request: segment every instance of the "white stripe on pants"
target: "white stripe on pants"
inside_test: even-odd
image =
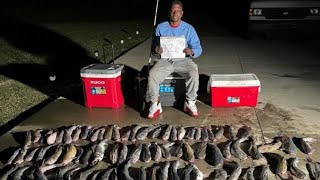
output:
[[[174,72],[179,73],[179,72],[184,73],[188,73],[189,77],[186,77],[186,99],[191,101],[196,100],[197,96],[197,92],[199,88],[199,79],[198,66],[191,59],[175,60],[173,61],[169,59],[160,59],[151,69],[149,73],[148,82],[148,92],[151,102],[157,102],[159,97],[159,85],[164,81],[167,76]]]

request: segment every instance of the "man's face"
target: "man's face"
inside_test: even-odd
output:
[[[174,4],[173,6],[172,4],[171,10],[170,8],[169,15],[170,19],[172,22],[176,22],[180,21],[182,16],[183,16],[183,12],[182,7],[178,4]]]

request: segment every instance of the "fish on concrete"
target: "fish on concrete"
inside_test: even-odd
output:
[[[278,141],[274,143],[264,144],[263,144],[258,147],[258,151],[261,153],[265,153],[272,152],[276,150],[280,149],[281,145],[282,147],[282,142],[280,141]]]
[[[169,174],[170,162],[168,161],[166,161],[164,167],[162,169],[161,175],[161,179],[159,180],[168,180],[169,176]]]
[[[247,159],[248,155],[241,149],[240,145],[241,139],[237,139],[239,140],[234,141],[232,145],[231,146],[231,154],[235,157],[241,160],[243,160]]]
[[[255,167],[254,166],[250,166],[247,170],[245,174],[244,175],[244,179],[249,180],[255,180],[254,173]]]
[[[201,134],[202,128],[201,127],[197,127],[195,133],[194,139],[196,140],[200,140],[201,138]]]
[[[128,153],[128,149],[127,145],[122,143],[121,146],[121,148],[117,163],[118,165],[123,163],[127,159]]]
[[[200,142],[195,145],[197,145],[194,151],[194,155],[196,159],[205,159],[206,155],[207,142],[203,141],[204,142]]]
[[[28,162],[32,161],[35,155],[39,149],[39,147],[35,147],[35,148],[30,149],[32,148],[30,148],[24,158],[24,162]]]
[[[139,172],[139,180],[147,180],[147,171],[145,166],[141,166],[143,167],[140,167]]]
[[[151,170],[149,178],[149,180],[157,180],[158,178],[158,170],[160,170],[160,166],[156,165],[157,166],[154,166]]]
[[[88,125],[84,126],[81,127],[81,132],[79,138],[83,140],[87,139],[91,129],[92,129],[92,126]]]
[[[180,141],[185,137],[186,131],[184,127],[182,126],[181,126],[177,128],[177,140]]]
[[[114,143],[110,153],[110,158],[111,164],[116,164],[118,159],[119,145],[119,143]]]
[[[100,141],[97,145],[93,153],[93,159],[91,163],[91,165],[95,165],[103,159],[104,157],[105,152],[108,146],[107,140],[102,140],[104,141]]]
[[[183,179],[186,180],[190,180],[192,178],[191,174],[193,170],[193,166],[190,164],[189,164],[184,168],[183,173]]]
[[[17,167],[19,166],[10,166],[8,170],[4,171],[5,172],[1,174],[0,179],[1,180],[8,180],[10,175],[19,168]]]
[[[103,138],[108,141],[110,141],[112,139],[113,131],[113,125],[107,125],[109,126],[105,127],[105,131],[104,136]]]
[[[171,130],[170,139],[172,141],[177,141],[177,131],[176,127],[173,126]]]
[[[151,155],[150,148],[151,144],[152,143],[148,142],[144,144],[143,143],[142,149],[142,153],[141,151],[142,155],[142,160],[147,163],[149,163],[151,160]]]
[[[307,174],[300,169],[298,167],[298,162],[299,162],[298,158],[294,158],[296,157],[288,159],[288,168],[291,173],[296,177],[300,179],[307,179]]]
[[[294,143],[291,138],[285,135],[281,135],[283,136],[280,136],[282,143],[282,149],[287,153],[291,155],[296,155],[297,151],[296,147]]]
[[[63,146],[61,145],[57,146],[56,145],[54,153],[46,158],[45,160],[45,164],[48,165],[50,165],[56,163],[59,158],[61,155],[63,151]]]
[[[213,129],[213,130],[215,133],[214,132],[215,138],[214,142],[215,141],[219,140],[223,137],[224,131],[224,130],[223,126],[220,125],[218,126],[214,128]]]
[[[23,146],[25,147],[22,147],[21,151],[19,153],[15,158],[13,161],[14,164],[20,164],[24,162],[24,158],[28,151],[29,146],[28,148],[28,146]]]
[[[22,149],[23,148],[19,148],[17,149],[13,152],[13,153],[8,159],[6,163],[7,164],[11,164],[18,155],[19,153],[20,155],[20,153]]]
[[[180,180],[180,178],[178,174],[178,168],[180,164],[181,163],[177,160],[173,160],[175,161],[172,161],[172,166],[171,164],[172,170],[172,179],[176,180]]]
[[[190,127],[185,136],[186,136],[186,139],[193,140],[195,136],[195,133],[197,129],[197,127]]]
[[[222,152],[224,157],[227,159],[230,159],[232,155],[231,154],[231,145],[233,141],[229,140],[226,144]]]
[[[207,128],[206,126],[202,128],[201,135],[201,140],[204,141],[208,141],[209,137],[208,132],[208,126]]]
[[[123,168],[122,171],[122,175],[123,175],[121,179],[126,180],[133,180],[135,179],[131,177],[129,171],[129,169],[131,165],[131,161],[127,161],[127,163],[125,163]]]
[[[183,142],[182,148],[183,150],[183,159],[190,162],[194,162],[195,161],[195,157],[193,149],[191,147],[188,142]]]
[[[166,125],[168,126],[166,127],[162,136],[162,140],[166,141],[169,140],[172,127],[172,125],[168,124],[170,125]]]
[[[213,179],[216,180],[226,180],[228,176],[226,171],[224,169],[220,168],[219,169],[215,169],[212,173],[213,173]]]
[[[134,125],[134,126],[131,133],[130,139],[133,143],[134,142],[136,141],[136,135],[138,131],[141,127],[140,125]]]
[[[25,171],[31,167],[32,166],[25,165],[27,166],[24,166],[20,167],[11,174],[13,180],[22,180],[23,178],[22,176]]]
[[[215,167],[219,167],[223,165],[223,156],[221,150],[213,143],[208,143],[207,145],[206,156],[205,161],[210,165]]]
[[[193,165],[193,172],[192,170],[193,175],[193,179],[196,180],[203,180],[204,179],[204,175],[203,174],[197,166],[193,164],[192,167]]]
[[[142,144],[138,144],[135,148],[130,155],[128,159],[131,160],[132,164],[135,164],[140,158],[141,153],[142,149]]]
[[[232,172],[230,174],[228,178],[228,180],[237,180],[240,176],[242,172],[242,168],[241,168],[240,164],[234,161],[228,162],[229,161],[225,161],[225,165],[228,166],[230,166],[232,168]]]
[[[71,162],[75,157],[77,153],[77,150],[74,144],[73,146],[71,143],[67,149],[67,150],[62,159],[61,163],[64,165],[65,165]]]

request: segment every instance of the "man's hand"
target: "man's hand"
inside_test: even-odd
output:
[[[186,55],[193,56],[194,54],[193,50],[189,48],[185,48],[183,51]]]
[[[155,49],[155,53],[158,54],[162,54],[163,50],[160,46],[157,46]]]

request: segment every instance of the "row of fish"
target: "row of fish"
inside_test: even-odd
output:
[[[196,165],[192,164],[186,164],[183,168],[179,168],[181,162],[177,160],[172,161],[167,161],[160,163],[155,164],[150,167],[143,166],[138,169],[138,172],[134,173],[134,168],[131,167],[132,163],[131,161],[127,161],[121,166],[114,167],[112,166],[105,169],[78,164],[70,164],[66,166],[63,166],[60,164],[36,166],[29,165],[23,166],[7,166],[2,169],[3,172],[0,177],[0,180],[15,179],[37,179],[41,180],[52,179],[69,179],[67,180],[76,179],[83,180],[87,179],[94,180],[114,180],[118,179],[125,180],[132,180],[136,179],[143,180],[166,180],[170,179],[174,180],[178,180],[182,179],[187,180],[201,180],[204,178],[203,174]]]
[[[219,140],[225,132],[231,140],[237,139],[237,133],[240,139],[246,139],[251,133],[251,128],[245,126],[238,131],[243,130],[240,135],[232,126],[213,126],[193,127],[173,126],[169,124],[160,124],[156,125],[146,126],[134,125],[121,128],[117,125],[111,125],[95,127],[84,125],[74,125],[67,127],[62,127],[55,129],[41,129],[25,131],[23,136],[24,140],[20,143],[26,146],[29,146],[35,143],[42,143],[51,145],[54,144],[70,144],[76,142],[81,139],[93,142],[105,140],[110,140],[118,142],[130,141],[131,142],[142,141],[148,138],[153,139],[157,138],[166,141],[180,141],[183,139],[207,141],[211,141],[213,142]],[[21,134],[21,131],[16,134]]]

